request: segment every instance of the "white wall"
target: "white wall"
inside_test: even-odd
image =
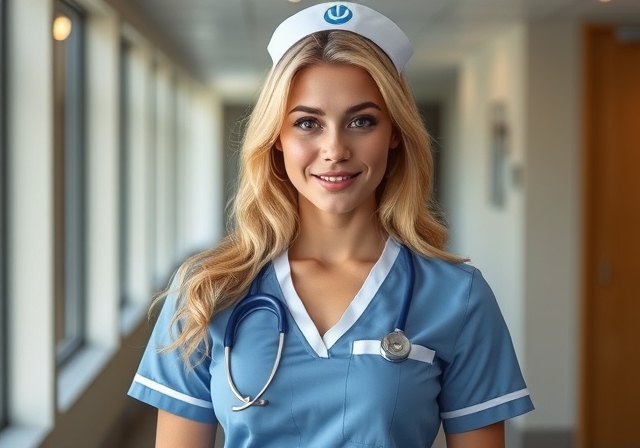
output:
[[[8,409],[9,418],[16,432],[27,426],[37,427],[45,431],[54,425],[55,399],[51,392],[55,387],[54,367],[55,363],[54,352],[48,348],[54,346],[53,300],[42,302],[40,297],[53,297],[54,269],[52,262],[54,255],[54,207],[51,189],[53,182],[53,123],[52,108],[53,89],[51,71],[53,66],[51,30],[52,5],[50,0],[37,0],[26,2],[12,2],[8,9],[9,44],[8,51],[8,122],[9,170],[11,174],[9,187],[8,240],[8,297],[15,298],[9,305],[8,340],[21,341],[20,349],[9,348],[8,379],[9,384]],[[42,332],[43,338],[33,338],[34,331]],[[35,430],[35,438],[41,435]]]
[[[462,62],[458,76],[457,97],[455,107],[455,122],[448,125],[449,141],[442,154],[444,185],[443,205],[451,227],[451,251],[471,258],[471,262],[480,269],[494,290],[512,334],[515,346],[524,368],[524,330],[523,319],[524,282],[523,235],[524,229],[523,192],[517,185],[509,184],[504,208],[497,208],[490,203],[491,148],[490,141],[490,106],[498,100],[505,103],[510,129],[509,133],[510,149],[509,162],[512,167],[522,165],[524,154],[525,125],[524,121],[525,99],[525,61],[524,52],[526,33],[524,26],[513,26]]]
[[[529,38],[527,51],[529,62],[527,141],[526,238],[525,263],[525,313],[527,377],[538,411],[528,416],[527,425],[533,428],[543,427],[562,428],[575,426],[578,377],[578,337],[580,245],[580,156],[579,123],[580,116],[579,29],[575,23],[533,23],[529,28]]]
[[[223,141],[223,108],[221,98],[213,93],[199,87],[195,87],[189,92],[192,105],[192,113],[189,118],[190,128],[187,137],[192,147],[185,160],[185,165],[188,172],[186,188],[186,196],[192,198],[185,210],[185,220],[189,228],[186,233],[185,250],[188,254],[214,244],[225,234],[224,201],[226,184],[224,184],[225,152]],[[216,147],[218,151],[211,151],[211,147]]]
[[[576,425],[577,339],[580,191],[579,140],[578,28],[575,24],[539,22],[513,26],[466,58],[460,64],[453,114],[447,114],[447,143],[443,150],[444,182],[444,207],[452,229],[451,251],[471,257],[473,264],[480,268],[495,292],[512,335],[522,368],[537,410],[514,421],[524,430],[574,430]],[[514,177],[508,189],[505,208],[500,209],[490,205],[490,162],[489,106],[495,100],[505,101],[510,129],[510,166],[521,173],[521,183]]]

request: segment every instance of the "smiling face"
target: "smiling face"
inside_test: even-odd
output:
[[[298,192],[300,212],[312,210],[335,214],[362,212],[372,214],[376,208],[375,192],[385,173],[390,148],[398,146],[399,138],[394,129],[384,101],[376,84],[366,71],[356,66],[319,64],[301,69],[295,76],[290,92],[281,132],[275,146],[282,151],[287,175]]]

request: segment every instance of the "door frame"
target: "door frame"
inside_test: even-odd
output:
[[[616,24],[587,24],[582,27],[581,38],[581,62],[580,71],[582,78],[581,150],[582,160],[582,203],[581,226],[582,230],[581,247],[580,285],[579,346],[578,378],[579,382],[578,397],[578,418],[576,436],[576,448],[589,448],[593,438],[589,424],[593,385],[594,379],[590,366],[594,361],[594,355],[591,349],[593,336],[592,325],[594,316],[593,303],[595,294],[591,288],[589,279],[597,262],[595,250],[592,242],[596,232],[596,226],[593,217],[596,212],[595,195],[595,177],[597,172],[595,164],[596,143],[593,137],[597,126],[594,114],[597,109],[596,97],[594,93],[595,73],[592,68],[596,62],[593,53],[597,36],[603,33],[615,32]]]
[[[590,347],[592,307],[593,294],[590,289],[589,280],[590,267],[594,264],[595,254],[591,244],[595,230],[595,225],[591,217],[594,212],[595,206],[593,202],[593,177],[595,172],[594,161],[594,147],[591,122],[595,121],[593,116],[595,96],[593,93],[594,73],[591,68],[594,62],[592,52],[595,37],[598,33],[608,30],[610,26],[589,24],[583,27],[581,35],[582,55],[581,70],[583,82],[582,87],[582,114],[581,118],[582,156],[583,161],[582,178],[582,245],[580,293],[581,301],[580,323],[579,400],[579,407],[577,441],[577,448],[586,448],[590,440],[589,427],[588,423],[589,415],[588,411],[591,398],[589,392],[593,379],[588,367],[591,361]]]

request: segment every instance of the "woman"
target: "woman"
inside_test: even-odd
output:
[[[236,229],[217,246],[186,261],[176,276],[129,394],[158,408],[157,447],[212,447],[218,422],[225,429],[225,447],[333,447],[344,446],[407,447],[430,446],[443,423],[449,447],[504,447],[504,420],[533,409],[506,327],[492,293],[479,272],[445,251],[446,231],[431,214],[432,163],[429,142],[410,91],[401,72],[412,51],[406,36],[387,18],[361,5],[342,2],[312,6],[289,18],[275,32],[269,47],[274,63],[250,119],[242,149],[240,183],[234,206]],[[262,302],[257,312],[235,316],[248,309],[246,295],[249,288],[275,299],[269,307],[280,307],[287,326],[279,365],[265,391],[279,347],[278,316]]]

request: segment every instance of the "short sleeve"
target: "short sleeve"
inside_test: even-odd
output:
[[[159,353],[159,349],[170,345],[178,330],[176,326],[170,329],[171,321],[176,310],[176,294],[170,294],[165,301],[146,348],[136,374],[128,392],[130,396],[157,408],[182,417],[204,423],[217,423],[213,408],[210,390],[210,357],[205,357],[203,361],[189,368],[182,359],[180,349]]]
[[[466,312],[449,363],[444,367],[442,387],[438,400],[444,429],[446,433],[457,433],[473,430],[529,412],[534,408],[517,360],[510,335],[493,293],[479,271],[474,269],[470,287]]]

